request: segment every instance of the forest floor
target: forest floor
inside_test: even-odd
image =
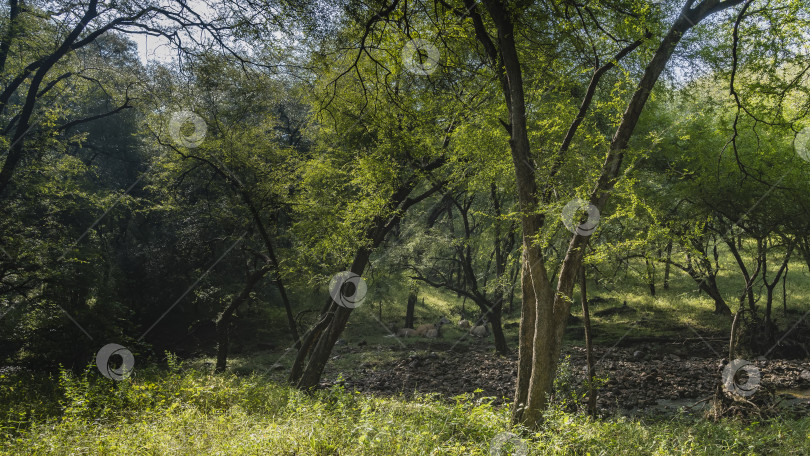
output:
[[[623,347],[595,348],[596,374],[599,383],[598,408],[603,415],[615,414],[632,415],[640,413],[665,414],[680,410],[697,412],[707,409],[722,377],[723,360],[716,355],[722,347],[714,348],[699,340],[681,342],[628,344]],[[339,384],[347,389],[376,394],[411,397],[415,394],[437,393],[442,397],[450,399],[463,394],[492,398],[493,404],[509,403],[514,392],[517,364],[516,355],[500,356],[485,348],[474,348],[464,352],[440,351],[401,352],[392,360],[381,362],[363,362],[352,371],[332,372],[334,380],[322,382],[323,388]],[[752,362],[761,372],[760,389],[780,395],[785,405],[801,408],[810,414],[810,360],[759,359]],[[564,360],[560,375],[558,394],[580,397],[585,393],[586,355],[583,347],[567,346],[563,351]],[[344,347],[337,350],[337,359],[363,351],[360,347]]]
[[[598,388],[598,413],[604,416],[668,415],[681,411],[698,415],[707,410],[722,378],[723,367],[727,363],[729,318],[713,314],[705,298],[693,297],[679,290],[655,297],[616,293],[592,308],[595,372]],[[346,330],[340,344],[335,346],[323,377],[322,388],[341,385],[347,389],[377,395],[411,397],[415,394],[435,394],[449,402],[461,394],[488,398],[496,405],[509,403],[514,392],[516,373],[517,317],[505,318],[505,332],[511,353],[506,356],[495,354],[492,337],[478,339],[453,326],[445,327],[443,338],[436,340],[417,338],[398,339],[381,327],[382,315],[371,317],[373,306],[358,315],[360,322]],[[810,353],[798,347],[790,356],[775,350],[768,359],[752,355],[748,358],[762,374],[757,390],[780,398],[786,408],[810,410]],[[559,393],[582,402],[587,366],[580,309],[572,308],[574,314],[566,331],[558,382]],[[276,351],[234,359],[232,365],[236,371],[250,372],[271,366],[271,375],[282,381],[291,364],[290,352]],[[458,315],[458,308],[445,303],[454,301],[452,296],[436,293],[424,295],[428,303],[422,303],[423,323],[443,315]],[[781,326],[786,328],[807,319],[808,305],[801,306],[776,314]],[[809,336],[805,323],[791,334],[791,338]],[[796,297],[805,297],[806,286],[793,292]],[[809,302],[797,298],[796,303]]]
[[[167,359],[167,366],[147,365],[137,368],[137,375],[125,382],[107,382],[92,365],[85,374],[45,374],[21,369],[0,371],[0,455],[79,455],[162,454],[185,455],[214,454],[241,455],[268,454],[290,456],[421,455],[484,456],[489,454],[542,455],[769,455],[810,455],[810,358],[751,360],[761,372],[761,394],[782,394],[783,408],[777,414],[712,417],[711,400],[719,382],[726,342],[721,325],[699,324],[714,319],[709,313],[683,314],[698,323],[652,320],[642,315],[613,316],[611,320],[595,318],[597,334],[594,351],[599,388],[599,420],[582,413],[586,359],[578,324],[570,324],[553,402],[536,432],[509,426],[509,414],[516,373],[516,355],[495,355],[492,338],[474,339],[455,327],[447,327],[442,339],[396,339],[378,325],[357,325],[349,328],[333,351],[319,390],[310,395],[284,385],[294,351],[281,347],[238,354],[230,360],[228,372],[216,375],[211,372],[211,358]],[[506,335],[511,347],[515,348],[515,319],[510,319]],[[514,446],[510,453],[495,449],[506,439]]]

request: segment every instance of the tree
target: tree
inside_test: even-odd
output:
[[[315,88],[320,91],[318,142],[304,180],[306,188],[299,199],[301,206],[311,208],[311,213],[299,222],[298,227],[308,234],[302,235],[312,247],[306,248],[320,264],[326,263],[334,267],[328,277],[343,269],[361,277],[374,252],[400,223],[408,211],[439,191],[447,183],[446,154],[463,107],[459,101],[445,95],[441,89],[451,83],[453,78],[442,73],[426,80],[405,70],[399,60],[399,53],[390,53],[389,48],[402,49],[402,36],[397,34],[371,35],[373,24],[387,20],[397,6],[397,1],[374,12],[360,30],[348,28],[345,39],[354,40],[360,37],[360,46],[349,56],[339,54],[338,68],[334,68],[334,61],[326,59],[322,62],[325,82]],[[304,335],[288,381],[301,389],[309,389],[317,385],[335,343],[345,328],[353,309],[342,305],[331,296],[326,301],[315,325]],[[366,39],[380,41],[373,47]],[[331,201],[329,206],[321,205],[321,201]],[[465,95],[466,101],[476,95]]]
[[[488,31],[479,7],[470,1],[466,4],[469,15],[475,26],[476,35],[500,79],[509,113],[510,140],[522,218],[523,246],[523,300],[516,395],[513,411],[513,422],[533,427],[539,422],[552,388],[576,275],[580,269],[586,236],[573,234],[558,275],[556,286],[552,286],[545,268],[545,258],[532,238],[543,229],[544,219],[537,211],[543,196],[537,184],[535,171],[530,164],[532,158],[526,126],[526,105],[522,71],[516,40],[515,19],[521,15],[519,10],[499,1],[486,1],[484,10],[496,31],[496,39]],[[742,0],[705,0],[701,2],[689,0],[660,40],[641,77],[611,140],[608,153],[595,186],[589,196],[590,203],[599,211],[603,211],[619,176],[624,155],[652,90],[685,33],[707,17],[722,10],[741,4]]]
[[[200,211],[196,206],[219,207],[216,211],[208,210],[214,219],[205,223],[213,227],[237,224],[247,233],[248,261],[255,263],[243,279],[244,285],[216,317],[218,349],[216,370],[224,372],[228,353],[229,326],[235,311],[246,301],[265,275],[271,276],[283,307],[291,339],[297,343],[299,336],[285,277],[284,258],[277,252],[289,229],[289,220],[294,218],[294,211],[285,200],[296,186],[295,179],[302,154],[306,153],[307,145],[291,125],[297,106],[283,94],[297,90],[274,76],[255,72],[245,73],[230,59],[215,55],[206,55],[192,62],[194,84],[191,91],[197,96],[176,96],[178,105],[193,106],[206,117],[196,128],[204,128],[206,135],[205,140],[193,147],[179,144],[162,130],[166,123],[158,117],[155,132],[156,142],[172,152],[171,156],[157,159],[162,175],[155,181],[165,188],[186,190],[175,197],[181,204],[190,206],[193,212]],[[179,85],[168,84],[162,89],[175,94],[183,92]],[[208,189],[202,196],[189,189],[189,185]],[[166,107],[158,105],[153,110],[162,111]],[[160,100],[172,99],[170,94]],[[212,188],[218,183],[219,189]]]
[[[4,9],[3,32],[0,41],[0,76],[4,82],[0,95],[0,125],[8,150],[0,171],[0,198],[4,195],[16,169],[24,159],[35,157],[28,143],[31,137],[56,131],[62,131],[83,123],[94,121],[117,114],[132,106],[130,97],[124,93],[119,104],[99,114],[68,119],[51,126],[37,110],[47,108],[54,93],[60,91],[70,92],[76,81],[87,80],[102,85],[106,82],[81,54],[98,40],[116,33],[144,34],[163,37],[181,49],[193,51],[193,44],[202,44],[198,40],[217,42],[229,51],[225,35],[233,26],[225,23],[213,25],[182,1],[110,4],[101,3],[97,0],[78,0],[58,3],[9,1]],[[37,34],[40,29],[51,39],[43,40],[27,40],[29,34]],[[185,33],[194,28],[202,34]]]
[[[432,211],[428,221],[434,226],[441,221],[441,215],[447,214],[446,225],[428,231],[425,236],[418,237],[427,251],[420,256],[428,256],[430,260],[413,259],[423,264],[412,263],[410,267],[416,275],[411,277],[433,287],[448,289],[472,301],[478,306],[482,320],[486,320],[491,324],[497,352],[506,355],[509,351],[501,323],[503,306],[506,297],[508,261],[516,246],[516,223],[507,224],[501,209],[503,194],[493,182],[488,195],[447,192]],[[454,281],[453,274],[457,265],[460,272]],[[452,216],[454,212],[458,217],[458,228]],[[440,230],[445,234],[435,234]]]

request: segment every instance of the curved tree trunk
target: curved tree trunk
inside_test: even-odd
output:
[[[732,313],[722,296],[716,282],[716,274],[710,273],[707,278],[703,280],[703,285],[700,287],[714,300],[715,308],[714,313],[720,315],[731,316]]]
[[[344,330],[353,309],[340,306],[329,297],[325,305],[319,322],[305,334],[289,377],[288,382],[301,389],[308,390],[317,386],[335,343]],[[387,235],[399,222],[409,208],[432,195],[442,188],[443,182],[437,183],[417,197],[409,197],[415,185],[414,179],[403,183],[391,197],[389,206],[395,209],[393,216],[385,218],[379,216],[368,230],[366,238],[370,240],[369,246],[360,248],[356,254],[349,271],[361,277],[368,263],[372,250],[381,244]],[[440,167],[443,160],[439,159],[426,167]]]
[[[309,340],[309,346],[302,346],[301,351],[309,351],[309,358],[302,370],[293,368],[293,372],[300,372],[297,378],[290,378],[297,388],[308,390],[317,386],[320,381],[323,371],[337,340],[345,328],[352,310],[339,305],[335,302],[331,302],[327,311],[322,316],[322,320],[315,328],[324,328]],[[368,261],[370,252],[366,249],[362,249],[356,256],[350,271],[355,274],[361,275]]]

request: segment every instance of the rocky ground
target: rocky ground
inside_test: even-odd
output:
[[[639,411],[686,408],[700,409],[701,400],[712,397],[718,384],[725,361],[717,355],[724,350],[720,342],[716,348],[701,340],[674,343],[642,344],[610,348],[595,348],[597,376],[607,379],[599,392],[599,409],[608,413],[635,413]],[[411,395],[415,393],[438,393],[447,398],[466,393],[474,393],[478,397],[485,396],[494,397],[496,405],[507,401],[513,395],[517,371],[515,355],[504,357],[492,353],[490,349],[479,347],[460,353],[453,351],[402,352],[400,359],[384,363],[364,363],[352,373],[343,375],[345,388],[384,395]],[[810,406],[810,360],[786,360],[761,358],[752,362],[761,372],[760,388],[779,393],[790,392],[790,402]],[[569,357],[569,369],[562,371],[569,379],[567,386],[575,391],[582,391],[586,363],[585,350],[579,347],[568,347],[562,351],[564,357]],[[335,382],[324,382],[321,386],[330,386]]]

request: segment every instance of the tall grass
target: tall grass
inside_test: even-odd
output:
[[[210,375],[175,365],[170,371],[142,370],[137,377],[120,382],[108,381],[91,371],[78,377],[64,372],[58,378],[35,380],[19,375],[5,375],[2,381],[2,431],[0,435],[0,455],[426,455],[488,455],[494,438],[507,430],[521,435],[530,455],[649,455],[810,454],[810,418],[794,421],[780,420],[748,424],[731,421],[717,423],[681,417],[651,423],[625,418],[594,421],[579,415],[570,415],[556,409],[548,412],[543,426],[536,434],[508,428],[508,408],[495,408],[487,401],[459,395],[453,404],[426,395],[412,400],[377,398],[336,388],[308,394],[274,383],[261,376]],[[49,391],[38,404],[31,391]],[[18,414],[27,407],[38,410],[26,418]]]

